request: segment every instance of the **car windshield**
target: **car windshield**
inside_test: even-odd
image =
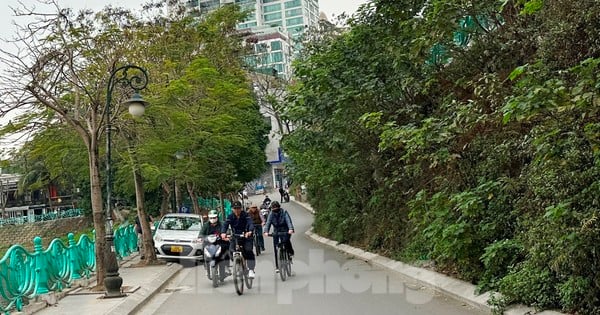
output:
[[[166,230],[179,230],[196,231],[200,231],[202,224],[200,218],[194,217],[165,217],[160,224],[159,229]]]

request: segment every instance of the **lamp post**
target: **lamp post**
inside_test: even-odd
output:
[[[177,181],[175,177],[173,180],[173,184],[172,205],[172,211],[173,213],[177,213],[179,212],[178,205],[178,199],[177,194],[178,196]],[[184,154],[182,151],[178,151],[173,155],[174,163],[174,167],[176,166],[177,160],[180,160],[184,158]]]
[[[124,65],[112,71],[108,82],[107,89],[105,112],[106,126],[106,191],[107,195],[106,202],[106,228],[105,241],[106,239],[105,264],[106,272],[104,280],[104,285],[106,290],[105,297],[107,298],[120,297],[124,296],[120,289],[123,281],[118,272],[119,267],[117,262],[114,244],[114,236],[112,216],[112,204],[111,195],[112,185],[111,162],[111,125],[110,108],[112,97],[113,88],[118,84],[124,87],[130,87],[134,92],[131,98],[122,103],[127,106],[131,115],[138,117],[144,114],[147,103],[138,92],[147,86],[148,78],[146,70],[140,67],[133,65]]]

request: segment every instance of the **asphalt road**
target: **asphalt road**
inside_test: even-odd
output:
[[[283,203],[282,207],[290,212],[297,232],[292,239],[296,253],[294,259],[293,269],[296,275],[283,282],[274,272],[273,251],[271,239],[267,239],[267,251],[257,257],[256,278],[252,289],[246,289],[241,297],[236,294],[231,277],[227,278],[222,286],[213,289],[202,265],[184,269],[166,285],[165,289],[139,310],[138,314],[144,315],[157,314],[237,314],[285,314],[314,315],[326,314],[330,315],[345,314],[404,314],[408,315],[443,314],[486,314],[479,311],[406,281],[394,273],[372,266],[366,262],[352,258],[331,248],[312,241],[303,234],[312,224],[312,215],[298,205],[291,203]],[[254,196],[250,200],[259,201],[262,197]]]

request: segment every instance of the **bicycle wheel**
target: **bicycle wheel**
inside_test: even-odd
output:
[[[242,262],[242,258],[240,257],[235,257],[234,259],[233,274],[234,285],[237,293],[238,295],[242,295],[243,294],[244,286],[244,279],[243,281],[244,276],[244,272]]]
[[[284,281],[286,280],[287,274],[286,263],[287,263],[285,250],[284,248],[280,246],[278,250],[279,252],[279,272],[281,280]]]
[[[288,277],[290,277],[292,276],[291,267],[291,261],[288,251],[287,253],[287,249],[284,248],[284,254],[286,258],[285,261],[285,268],[284,268],[286,272]]]
[[[218,266],[216,264],[211,268],[212,280],[212,284],[215,289],[218,285],[219,277],[218,268]]]
[[[244,274],[244,280],[247,288],[250,289],[252,288],[253,283],[253,279],[248,277],[248,270],[245,261],[244,262],[243,266]]]
[[[256,250],[255,251],[257,256],[259,256],[261,253],[261,249],[259,243],[258,237],[255,233],[254,236],[254,245]]]

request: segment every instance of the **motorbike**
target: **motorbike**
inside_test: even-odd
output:
[[[260,213],[264,218],[266,221],[268,217],[268,216],[270,212],[270,211],[268,207],[265,207],[261,206]]]
[[[220,282],[224,282],[224,279],[232,273],[228,271],[229,261],[229,256],[228,254],[229,246],[222,241],[219,235],[212,234],[205,237],[204,241],[204,266],[207,271],[207,276],[209,280],[212,280],[213,287],[217,287]]]

